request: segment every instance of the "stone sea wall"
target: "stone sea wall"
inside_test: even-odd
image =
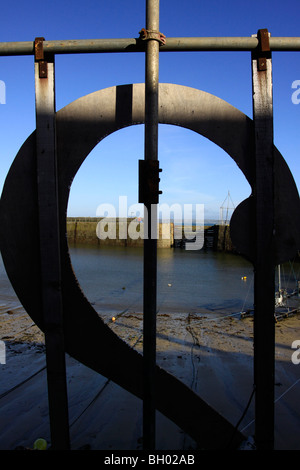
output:
[[[74,243],[83,243],[94,244],[103,246],[107,245],[116,246],[128,246],[143,247],[143,234],[144,224],[130,218],[126,219],[119,219],[115,220],[106,218],[75,218],[69,217],[67,220],[67,231],[68,241]],[[171,223],[160,223],[158,226],[158,237],[157,242],[159,248],[169,248],[173,246],[174,236],[174,225]]]
[[[117,219],[116,221],[105,218],[81,217],[69,217],[67,220],[67,231],[68,241],[72,243],[85,244],[120,246],[128,246],[143,247],[143,231],[144,225],[133,219]],[[185,237],[191,237],[195,227],[192,226],[183,228],[176,226],[172,223],[159,223],[158,226],[159,233],[157,243],[159,248],[184,247],[185,243]],[[230,238],[230,227],[227,225],[213,225],[205,228],[204,233],[204,241],[203,248],[218,251],[233,252],[235,251]]]
[[[232,243],[230,235],[230,226],[228,225],[215,225],[214,228],[216,232],[215,237],[215,245],[216,243],[215,249],[216,251],[235,252],[235,249]]]

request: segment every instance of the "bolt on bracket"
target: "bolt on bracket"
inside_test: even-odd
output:
[[[159,160],[139,160],[139,203],[148,204],[158,204],[159,200],[159,195],[163,193],[159,189],[159,180],[160,182],[159,173],[163,170],[159,168]]]
[[[139,39],[143,41],[153,40],[157,40],[160,44],[161,45],[165,45],[166,43],[166,36],[162,33],[158,31],[150,30],[148,30],[144,28],[143,27],[139,33],[140,35]]]

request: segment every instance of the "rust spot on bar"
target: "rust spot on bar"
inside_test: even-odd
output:
[[[39,78],[47,78],[48,72],[47,61],[44,60],[44,42],[45,38],[43,37],[36,37],[35,40],[34,45],[35,45],[34,49],[35,53],[35,61],[38,62],[39,66]]]
[[[140,35],[139,39],[145,41],[151,40],[155,40],[159,42],[161,46],[166,44],[166,36],[162,33],[158,31],[150,30],[144,28],[143,27],[139,33]]]
[[[267,58],[270,57],[270,48],[269,37],[269,33],[267,29],[259,29],[257,33],[257,37],[259,42],[258,47],[258,57],[257,62],[258,70],[261,71],[266,71],[267,69]]]

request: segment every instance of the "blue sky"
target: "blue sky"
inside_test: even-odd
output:
[[[159,158],[163,171],[161,175],[162,203],[205,204],[205,218],[218,218],[220,208],[229,190],[235,205],[250,195],[250,188],[243,175],[229,156],[205,138],[183,128],[159,125]],[[1,19],[0,42],[33,41],[36,36],[44,36],[47,40],[62,39],[129,38],[137,37],[141,28],[145,26],[145,0],[109,1],[56,1],[37,3],[32,0],[25,2],[19,0],[1,5]],[[160,0],[160,29],[167,37],[208,36],[250,36],[262,28],[267,28],[273,36],[300,36],[299,21],[300,5],[298,0],[253,0],[249,1],[227,0],[198,1]],[[137,179],[138,160],[144,157],[144,126],[135,126],[117,132],[103,140],[90,154],[78,172],[72,185],[68,209],[69,216],[96,216],[97,207],[105,202],[117,206],[119,196],[127,196],[129,206],[138,202]],[[251,65],[249,52],[160,53],[160,82],[180,84],[200,89],[218,96],[252,117]],[[81,96],[113,85],[144,82],[144,54],[112,54],[56,56],[56,105],[58,110]],[[20,147],[35,127],[33,56],[23,57],[0,57],[0,79],[6,84],[6,103],[0,105],[1,138],[0,143],[0,182],[1,192],[7,172]],[[298,162],[300,154],[300,105],[292,103],[292,83],[300,78],[300,53],[273,52],[274,141],[290,167],[298,188],[300,181],[300,168]]]

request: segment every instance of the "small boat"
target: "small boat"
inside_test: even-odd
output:
[[[278,288],[275,292],[274,315],[275,322],[279,321],[290,316],[300,313],[300,281],[296,279],[296,288],[290,291],[282,287],[282,280],[281,267],[279,264],[277,268],[278,274]],[[240,312],[240,318],[242,319],[254,315],[254,309],[248,309],[248,310]]]
[[[281,271],[281,267],[282,266],[278,265],[278,289],[275,293],[275,308],[274,317],[276,322],[283,319],[300,312],[300,307],[299,298],[292,298],[295,296],[299,297],[299,281],[297,281],[297,288],[290,292],[282,287]]]

